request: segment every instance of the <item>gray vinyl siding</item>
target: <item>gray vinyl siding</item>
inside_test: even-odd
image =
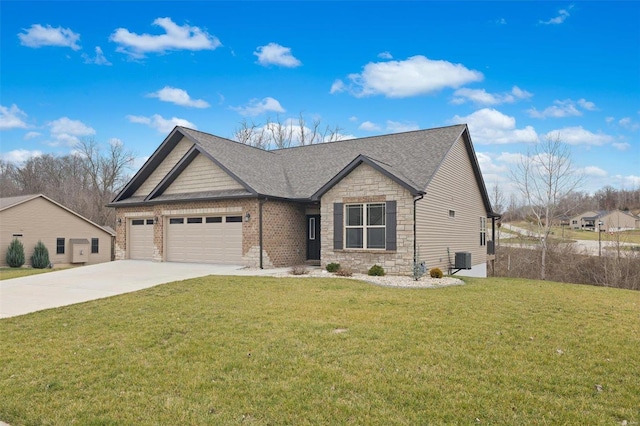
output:
[[[138,189],[134,194],[134,196],[147,196],[171,170],[194,144],[187,139],[182,137],[182,139],[153,172],[149,177]]]
[[[416,213],[416,226],[418,253],[418,260],[425,261],[428,268],[439,267],[445,272],[449,265],[447,251],[449,247],[453,263],[454,253],[461,251],[472,252],[472,265],[478,265],[486,262],[486,246],[480,246],[480,217],[486,217],[486,210],[481,196],[481,192],[474,175],[471,163],[462,139],[459,139],[452,147],[426,189],[426,194],[423,199],[417,202]],[[449,210],[455,211],[455,219],[449,216]]]
[[[164,194],[176,194],[203,191],[208,191],[234,189],[244,189],[241,185],[213,162],[202,154],[198,154],[194,160],[189,165],[164,192]]]
[[[38,240],[42,241],[48,250],[50,260],[54,265],[71,263],[73,251],[70,239],[85,239],[89,241],[93,238],[98,238],[99,253],[89,253],[87,264],[101,263],[111,260],[112,238],[109,233],[43,198],[39,197],[0,212],[0,266],[6,266],[6,252],[9,244],[13,238],[13,234],[22,234],[21,240],[25,250],[25,265],[31,265],[31,257]],[[65,254],[56,254],[56,238],[65,238]]]

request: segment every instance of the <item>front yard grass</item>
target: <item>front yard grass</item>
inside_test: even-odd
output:
[[[0,280],[4,280],[9,279],[22,277],[32,275],[53,271],[55,269],[44,268],[46,269],[26,268],[16,268],[2,267],[0,270]]]
[[[313,278],[208,277],[168,284],[121,296],[0,320],[0,419],[13,425],[91,424],[95,425],[210,424],[298,425],[319,424],[413,425],[422,424],[615,424],[640,422],[640,317],[640,292],[509,278],[467,279],[467,285],[435,289],[391,289],[345,279]]]

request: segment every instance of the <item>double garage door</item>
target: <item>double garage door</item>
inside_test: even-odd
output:
[[[242,258],[242,216],[233,216],[195,216],[173,217],[166,219],[165,246],[166,250],[165,257],[166,261],[180,262],[201,263],[241,264]],[[131,259],[151,259],[153,254],[153,219],[138,219],[145,223],[136,226],[132,220],[131,233]]]

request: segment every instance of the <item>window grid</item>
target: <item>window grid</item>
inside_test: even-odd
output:
[[[65,252],[65,238],[57,238],[56,241],[56,254],[64,254]]]
[[[94,254],[99,253],[99,239],[97,238],[92,238],[91,241],[91,253]]]
[[[480,217],[480,246],[485,246],[486,244],[486,217]]]
[[[377,249],[384,250],[386,247],[386,207],[385,203],[365,203],[361,204],[351,204],[345,205],[345,249]]]

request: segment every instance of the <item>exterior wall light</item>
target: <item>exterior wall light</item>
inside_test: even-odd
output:
[[[118,226],[122,225],[122,218],[118,218],[117,220],[117,224]]]
[[[244,217],[244,221],[247,222],[249,222],[251,217],[250,213],[248,212],[247,212]]]

